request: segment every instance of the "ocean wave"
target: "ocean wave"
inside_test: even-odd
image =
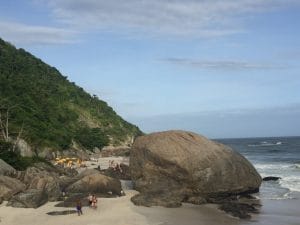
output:
[[[264,183],[264,188],[269,187],[278,191],[280,189],[287,189],[288,193],[292,192],[296,192],[300,194],[300,175],[299,171],[300,165],[299,163],[258,163],[254,164],[255,167],[262,177],[273,176],[279,177],[282,178],[276,181],[268,182],[267,181],[267,185],[265,184]],[[280,198],[284,199],[287,197],[281,194],[279,195],[272,196],[272,198]]]
[[[257,170],[263,170],[261,171],[268,170],[277,170],[288,169],[294,166],[293,164],[284,163],[278,164],[280,163],[255,163],[254,166]]]
[[[263,142],[261,142],[257,144],[248,144],[248,147],[257,147],[272,146],[276,146],[284,144],[280,141],[274,142],[261,141]]]

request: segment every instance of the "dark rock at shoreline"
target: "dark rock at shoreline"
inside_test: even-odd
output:
[[[135,205],[142,206],[150,207],[153,206],[158,206],[156,205],[167,207],[169,208],[180,207],[182,199],[180,197],[172,196],[164,194],[160,195],[157,193],[148,193],[146,194],[138,194],[132,197],[131,200]]]
[[[281,177],[269,176],[267,177],[265,177],[261,180],[266,181],[276,181],[280,179],[281,179]]]
[[[44,204],[48,201],[48,197],[46,193],[42,190],[33,189],[29,189],[16,195],[11,198],[7,205],[10,206],[18,208],[37,208]]]
[[[195,203],[218,202],[223,199],[236,198],[241,193],[250,193],[258,191],[262,180],[252,164],[241,155],[227,146],[211,141],[201,136],[191,132],[177,131],[170,131],[166,132],[160,132],[138,137],[135,141],[131,150],[130,159],[130,170],[135,189],[141,194],[131,199],[135,204],[149,206],[153,205],[172,206],[178,206],[183,202],[187,201]]]
[[[224,211],[227,213],[231,214],[232,216],[237,217],[243,219],[249,219],[251,218],[251,214],[256,213],[260,212],[259,211],[257,208],[257,205],[253,204],[242,203],[236,202],[225,202],[227,203],[222,203],[219,207],[219,209]]]

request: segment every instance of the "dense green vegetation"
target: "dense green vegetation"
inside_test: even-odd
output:
[[[135,126],[127,122],[115,113],[112,108],[108,106],[106,102],[99,100],[96,96],[92,96],[60,74],[57,69],[46,64],[23,49],[17,49],[12,45],[0,39],[0,110],[3,121],[8,114],[9,124],[9,133],[10,137],[16,137],[20,134],[22,138],[26,140],[36,150],[43,147],[49,147],[53,149],[60,150],[69,148],[75,142],[88,150],[97,147],[101,147],[110,143],[116,145],[122,143],[131,136],[133,137],[141,134],[141,131]]]

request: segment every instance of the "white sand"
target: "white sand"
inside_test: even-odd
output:
[[[199,206],[185,205],[184,207],[172,209],[168,209],[160,207],[154,207],[150,208],[134,206],[129,199],[138,192],[135,191],[127,191],[127,196],[116,198],[100,198],[98,202],[98,208],[95,210],[87,207],[83,207],[83,215],[79,216],[76,214],[52,216],[46,214],[47,212],[54,211],[63,211],[71,208],[54,207],[55,203],[49,203],[37,209],[29,209],[8,207],[3,204],[0,207],[0,211],[1,225],[94,225],[98,224],[105,225],[151,225],[200,224],[219,224],[236,224],[238,220],[232,218],[210,206]]]
[[[106,199],[102,198],[98,200],[98,209],[92,209],[87,207],[83,207],[83,215],[79,216],[76,214],[52,216],[46,214],[47,212],[54,211],[63,211],[71,208],[54,207],[55,203],[49,203],[37,209],[28,209],[7,207],[2,204],[0,210],[1,225],[73,225],[89,225],[100,224],[129,225],[141,225],[148,224],[145,216],[139,214],[132,209],[134,206],[130,201],[130,197],[136,193],[133,191],[126,196],[118,198],[108,198]]]

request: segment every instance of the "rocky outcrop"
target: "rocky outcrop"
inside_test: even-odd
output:
[[[24,184],[20,181],[14,178],[9,177],[0,175],[0,198],[4,200],[8,200],[14,195],[20,192],[25,190],[26,188],[25,184]]]
[[[22,139],[18,139],[16,145],[17,143],[16,147],[17,145],[17,150],[18,150],[21,156],[26,157],[31,157],[35,155],[35,154],[31,147],[26,141]]]
[[[129,166],[125,164],[121,163],[120,165],[120,169],[116,169],[109,167],[108,169],[104,170],[103,170],[100,172],[107,176],[122,180],[131,180],[131,176],[129,168]]]
[[[212,202],[234,195],[245,193],[258,192],[261,182],[261,178],[251,163],[238,153],[227,146],[209,140],[204,137],[191,132],[177,131],[169,131],[150,134],[145,136],[138,137],[133,144],[130,155],[130,170],[135,189],[142,193],[132,198],[133,202],[140,205],[159,205],[171,207],[179,206],[183,202],[199,203]]]
[[[0,175],[13,176],[16,174],[16,170],[11,166],[1,159],[0,160]]]
[[[24,176],[23,181],[28,187],[28,189],[35,189],[39,190],[44,191],[47,196],[49,201],[54,201],[58,199],[60,197],[61,193],[59,178],[58,174],[57,174],[53,172],[52,173],[45,170],[41,170],[38,168],[34,167],[30,167],[26,169]]]
[[[282,178],[273,176],[268,176],[266,177],[265,177],[261,180],[266,181],[276,181]]]
[[[48,197],[46,193],[42,190],[33,189],[29,189],[24,192],[18,194],[12,197],[12,198],[8,203],[7,205],[10,206],[18,208],[37,208],[44,204],[48,201]]]
[[[85,194],[92,193],[106,193],[110,192],[113,194],[121,195],[121,184],[119,180],[109,177],[106,176],[99,173],[89,175],[85,176],[76,182],[72,184],[66,188],[66,191],[72,193],[87,193]]]

